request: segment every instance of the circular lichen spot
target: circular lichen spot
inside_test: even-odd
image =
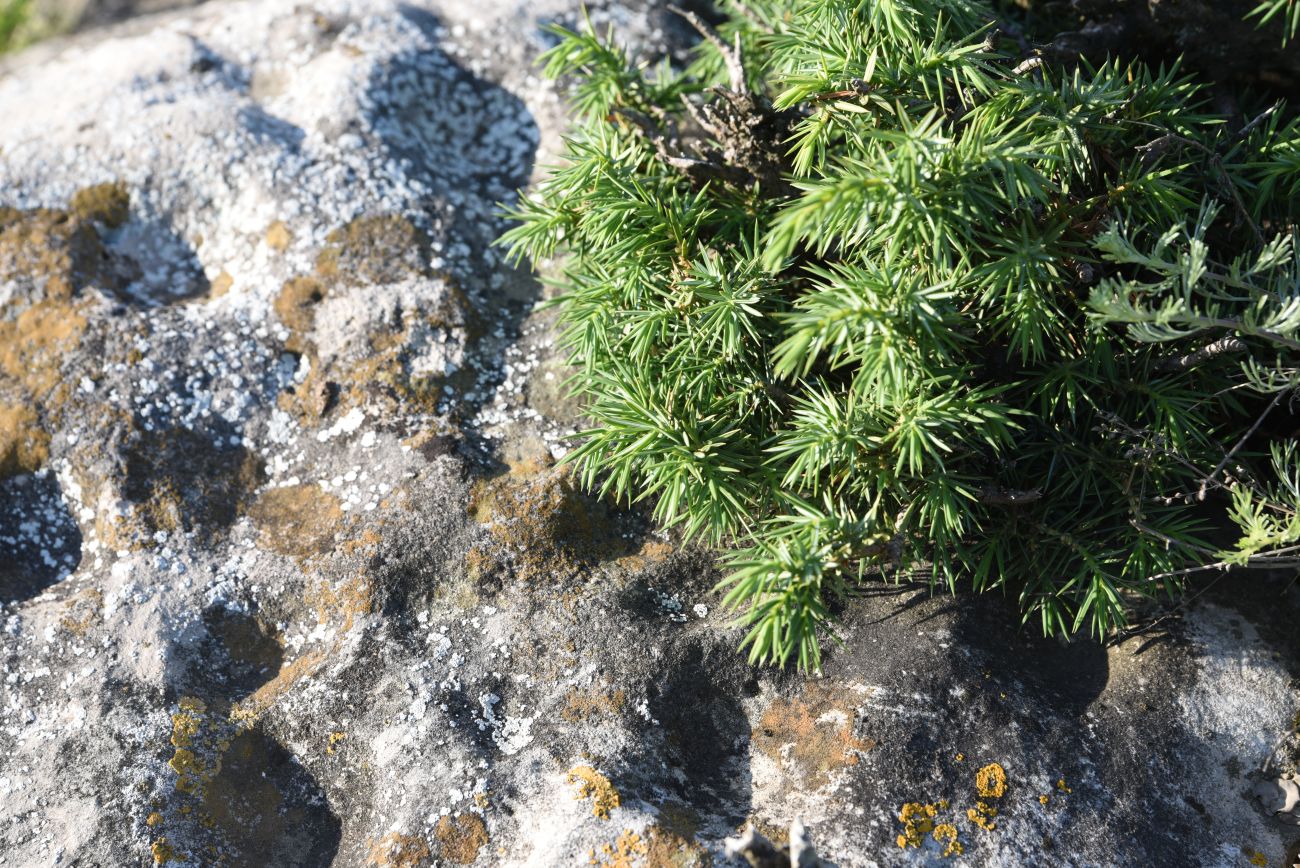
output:
[[[1001,798],[1007,792],[1007,778],[1005,770],[1000,764],[995,762],[987,765],[978,770],[976,774],[976,784],[977,794],[982,798]]]

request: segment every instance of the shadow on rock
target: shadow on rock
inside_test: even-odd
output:
[[[179,427],[160,431],[141,431],[125,448],[124,494],[129,501],[137,506],[145,524],[152,531],[213,533],[227,528],[245,511],[265,475],[261,459],[243,445],[229,445],[228,431],[220,430],[216,436]]]
[[[51,473],[41,473],[15,476],[0,481],[0,603],[26,600],[37,595],[72,574],[81,562],[82,534],[62,495],[59,484]]]
[[[981,665],[1001,679],[1031,688],[1057,715],[1077,717],[1083,714],[1106,687],[1109,676],[1109,663],[1105,648],[1096,640],[1083,636],[1067,641],[1045,638],[1028,627],[1016,629],[1020,619],[1018,611],[1009,601],[988,595],[962,595],[953,601],[956,616],[952,625],[954,642],[976,654]]]
[[[263,868],[312,868],[331,864],[341,841],[341,822],[328,806],[324,792],[292,754],[256,728],[242,732],[231,740],[218,772],[206,785],[201,808],[215,833],[227,844],[225,865]]]
[[[197,640],[170,648],[168,688],[177,699],[178,711],[172,715],[170,790],[159,800],[169,806],[160,826],[179,849],[212,853],[213,864],[285,868],[311,868],[332,863],[341,843],[341,822],[315,778],[284,745],[267,732],[260,718],[280,691],[303,673],[298,663],[285,667],[281,644],[262,620],[236,609],[217,605],[203,611],[203,633]]]
[[[661,757],[668,774],[653,783],[666,789],[700,815],[721,818],[730,825],[740,824],[751,812],[750,725],[738,698],[751,673],[741,657],[728,648],[706,649],[694,643],[671,653],[678,655],[664,667],[668,678],[648,688],[650,713],[660,724],[652,729],[662,733]]]

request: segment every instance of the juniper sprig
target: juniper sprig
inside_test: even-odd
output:
[[[517,257],[563,256],[563,334],[591,424],[572,456],[588,485],[652,505],[658,521],[732,550],[725,602],[740,611],[751,659],[817,668],[833,601],[868,574],[901,577],[923,570],[938,584],[1008,592],[1045,633],[1110,632],[1124,625],[1132,597],[1178,594],[1188,574],[1229,564],[1291,564],[1300,546],[1300,475],[1295,448],[1271,440],[1261,414],[1286,415],[1300,378],[1300,281],[1295,242],[1300,170],[1300,126],[1284,106],[1260,107],[1256,120],[1237,129],[1211,111],[1205,88],[1178,70],[1117,63],[1067,68],[1002,45],[991,9],[965,0],[748,0],[715,31],[690,15],[705,37],[688,69],[637,66],[610,35],[556,29],[546,73],[575,80],[577,120],[563,163],[517,208],[506,240]],[[1211,541],[1215,517],[1204,501],[1242,526],[1241,542],[1226,550]]]

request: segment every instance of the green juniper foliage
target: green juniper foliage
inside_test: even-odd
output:
[[[934,583],[1010,593],[1046,634],[1109,633],[1124,626],[1131,599],[1177,594],[1188,576],[1232,564],[1293,566],[1300,551],[1300,468],[1296,448],[1271,432],[1288,417],[1300,371],[1300,270],[1296,258],[1300,127],[1284,106],[1265,106],[1235,126],[1212,114],[1205,90],[1180,71],[1118,64],[1062,69],[1003,44],[988,6],[961,0],[745,0],[716,31],[686,13],[706,37],[689,69],[638,67],[609,35],[553,29],[559,43],[544,57],[548,75],[573,77],[578,120],[562,164],[513,212],[519,223],[505,239],[518,257],[561,257],[564,336],[592,425],[573,454],[588,485],[652,504],[658,521],[732,550],[725,602],[740,613],[752,659],[817,668],[834,601],[866,576],[929,575]],[[1214,506],[1241,526],[1238,544],[1214,543]]]

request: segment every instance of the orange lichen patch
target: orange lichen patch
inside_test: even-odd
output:
[[[977,794],[982,798],[1001,798],[1007,792],[1007,777],[1004,768],[998,763],[991,763],[976,771],[976,786]]]
[[[1039,803],[1045,806],[1049,804],[1050,800],[1050,794],[1042,794],[1038,796]]]
[[[422,837],[391,832],[378,840],[372,841],[366,864],[378,866],[382,868],[416,868],[431,862],[431,852],[428,842]]]
[[[80,189],[73,194],[69,204],[71,212],[83,220],[95,220],[110,228],[115,228],[126,222],[129,216],[130,197],[125,183],[119,181],[95,185]]]
[[[599,851],[593,850],[588,853],[588,864],[603,866],[603,868],[632,868],[635,860],[648,854],[647,842],[637,833],[629,829],[622,832],[614,842],[601,845]]]
[[[588,765],[579,765],[570,770],[568,774],[569,783],[579,784],[579,788],[575,798],[579,800],[591,798],[593,806],[593,815],[601,819],[608,820],[612,810],[620,806],[622,797],[608,778]]]
[[[267,246],[278,252],[286,251],[292,242],[292,235],[286,225],[281,221],[277,220],[268,227],[265,234],[265,239]]]
[[[358,538],[347,540],[340,544],[339,550],[348,555],[354,555],[360,552],[376,548],[383,540],[378,531],[367,527]]]
[[[992,831],[996,828],[995,820],[999,809],[984,801],[977,801],[976,806],[966,811],[967,819],[974,825],[986,831]]]
[[[37,415],[31,407],[24,405],[13,405],[0,403],[0,478],[37,471],[49,460],[50,435],[40,427]]]
[[[326,655],[321,651],[313,651],[304,654],[280,669],[276,676],[261,686],[252,694],[233,706],[230,712],[230,719],[244,723],[251,723],[256,721],[284,695],[300,681],[313,675],[325,663]]]
[[[455,817],[445,816],[441,817],[436,825],[434,833],[439,845],[439,854],[441,858],[458,864],[471,864],[477,859],[480,850],[488,841],[487,827],[481,817],[473,813],[458,813]]]
[[[616,717],[622,711],[626,702],[625,692],[620,689],[609,692],[571,688],[565,696],[565,704],[559,715],[571,724],[585,721],[594,716]]]
[[[118,288],[118,276],[106,267],[109,258],[94,224],[62,210],[38,209],[27,211],[0,208],[0,280],[13,280],[29,288],[23,295],[31,301],[67,302],[85,287],[96,284],[104,288]]]
[[[145,821],[146,825],[152,828],[162,823],[163,817],[161,813],[157,811],[152,811],[147,817]]]
[[[345,633],[352,629],[356,618],[371,613],[374,609],[374,586],[367,577],[361,575],[334,586],[322,579],[315,590],[309,590],[306,595],[306,602],[315,609],[319,624],[326,624],[336,619],[340,620],[340,630]]]
[[[77,306],[64,303],[46,301],[28,307],[12,320],[0,320],[0,370],[38,399],[44,398],[62,383],[61,362],[65,355],[76,349],[88,326],[86,318],[80,314]]]
[[[766,709],[752,735],[754,747],[780,765],[790,765],[805,787],[829,783],[832,773],[857,764],[861,753],[876,747],[872,740],[860,738],[854,735],[855,709],[845,692],[819,683],[808,683],[801,695],[790,699],[777,698]]]
[[[314,484],[302,484],[269,489],[254,502],[248,512],[259,531],[259,542],[263,548],[282,554],[302,559],[327,554],[334,549],[336,534],[341,530],[344,516],[340,500]]]
[[[468,512],[488,529],[497,550],[492,553],[500,564],[509,566],[517,578],[525,582],[549,582],[575,574],[583,565],[615,556],[626,546],[604,504],[588,496],[579,489],[570,467],[543,467],[534,461],[514,465],[508,474],[477,484],[471,494]],[[482,561],[491,557],[483,552]]]

